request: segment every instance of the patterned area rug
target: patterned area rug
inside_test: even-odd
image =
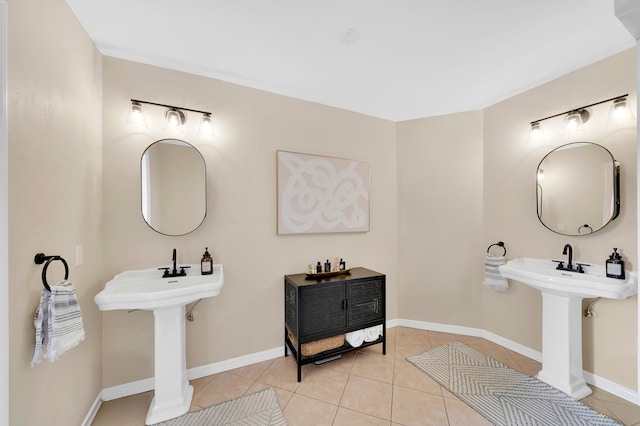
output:
[[[596,412],[565,393],[535,378],[516,371],[488,356],[478,352],[458,341],[432,349],[422,354],[406,358],[413,364],[451,392],[495,425],[547,425],[551,426],[564,425],[620,425],[619,423]]]
[[[273,389],[269,388],[265,390],[221,403],[195,412],[191,412],[177,418],[156,424],[160,426],[189,426],[222,425],[267,426],[286,426],[286,422]]]

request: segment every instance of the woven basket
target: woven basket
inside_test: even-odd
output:
[[[343,334],[311,342],[302,344],[301,347],[301,352],[303,356],[309,356],[313,355],[329,350],[333,349],[338,348],[344,345],[345,339]],[[287,332],[290,340],[294,346],[297,346],[297,343],[295,339],[287,329]]]

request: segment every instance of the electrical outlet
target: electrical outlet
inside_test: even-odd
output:
[[[79,245],[75,246],[75,265],[78,266],[82,265],[83,263],[83,247],[82,245]]]

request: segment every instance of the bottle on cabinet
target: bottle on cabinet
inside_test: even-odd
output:
[[[201,274],[204,275],[212,274],[213,270],[213,260],[209,252],[208,251],[208,247],[206,247],[201,262]]]
[[[331,272],[331,264],[328,259],[327,259],[324,265],[324,272]]]

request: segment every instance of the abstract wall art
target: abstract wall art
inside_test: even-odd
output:
[[[281,235],[286,234],[315,233],[369,232],[369,164],[365,162],[324,156],[283,151],[277,151],[277,233]]]

